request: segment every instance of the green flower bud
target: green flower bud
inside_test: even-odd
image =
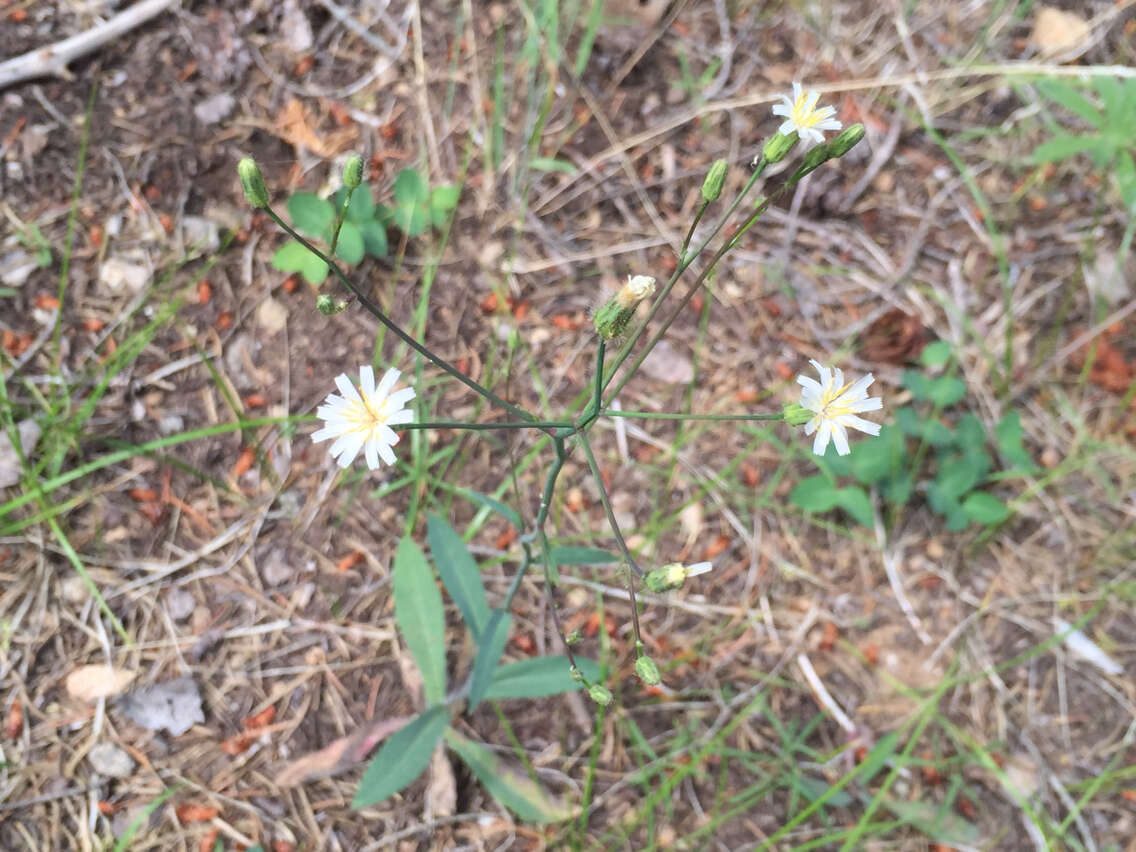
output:
[[[346,187],[353,190],[361,184],[363,172],[363,161],[361,157],[357,155],[351,155],[347,160],[343,169],[343,182]]]
[[[664,593],[681,587],[687,575],[686,570],[682,563],[670,563],[649,572],[644,579],[644,585],[650,591],[656,593]]]
[[[267,206],[269,202],[269,194],[258,165],[255,160],[248,156],[238,162],[238,174],[247,200],[252,208],[261,208]]]
[[[607,688],[600,684],[592,684],[588,690],[590,698],[596,703],[605,707],[610,705],[613,700],[613,695]]]
[[[815,417],[816,413],[804,407],[797,403],[788,403],[783,408],[783,415],[785,420],[789,425],[796,426],[804,425]]]
[[[706,176],[701,191],[703,199],[708,202],[717,200],[722,192],[728,169],[728,162],[724,159],[719,159],[714,162]]]
[[[597,331],[605,340],[611,340],[623,334],[634,315],[639,303],[653,294],[655,289],[655,279],[649,276],[629,276],[628,280],[614,296],[596,311],[594,318],[594,324]]]
[[[650,686],[658,685],[661,681],[660,673],[656,664],[650,657],[645,655],[639,657],[636,662],[635,668],[637,676],[642,680],[645,685]]]
[[[799,180],[810,173],[833,157],[832,156],[829,145],[826,143],[815,146],[807,152],[800,166],[791,178],[791,183]]]
[[[337,314],[343,311],[347,308],[347,302],[343,300],[336,300],[326,294],[320,294],[317,298],[316,306],[320,313],[326,315],[332,315]]]
[[[798,132],[794,131],[787,135],[779,133],[774,134],[766,143],[762,153],[762,158],[769,164],[777,163],[786,157],[799,140]]]
[[[843,156],[863,138],[865,134],[865,129],[863,123],[857,123],[850,126],[833,139],[828,145],[830,155],[835,158]]]
[[[566,644],[573,645],[582,641],[582,635],[580,629],[573,629],[565,638]]]
[[[570,676],[573,681],[579,682],[583,682],[585,678],[581,670],[577,666],[573,665],[570,669]]]

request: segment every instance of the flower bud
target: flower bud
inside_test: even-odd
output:
[[[761,157],[769,164],[777,163],[786,157],[799,140],[798,132],[794,131],[789,134],[776,133],[766,142]]]
[[[863,138],[865,134],[865,129],[863,123],[857,123],[850,126],[829,142],[828,145],[830,155],[834,158],[843,156]]]
[[[579,682],[583,682],[585,678],[581,670],[576,666],[572,665],[570,669],[570,676],[573,681]]]
[[[573,645],[582,641],[582,635],[580,629],[573,629],[565,638],[565,643],[568,645]]]
[[[657,686],[661,681],[660,673],[657,666],[653,660],[645,655],[639,657],[636,662],[635,668],[637,676],[648,686]]]
[[[655,289],[655,279],[649,276],[637,275],[628,277],[628,280],[612,298],[597,310],[593,320],[597,331],[606,341],[620,336],[626,329],[632,318],[639,303],[653,294]]]
[[[728,171],[728,162],[724,159],[719,159],[714,162],[706,176],[701,191],[703,199],[708,202],[715,201],[720,197]]]
[[[610,705],[613,700],[613,695],[607,688],[600,684],[592,684],[588,690],[590,698],[596,703],[605,707]]]
[[[790,182],[794,182],[804,177],[832,158],[832,154],[828,143],[824,143],[816,146],[808,151],[804,157],[801,165],[791,178]]]
[[[357,155],[351,155],[347,160],[343,169],[343,183],[349,189],[353,189],[357,187],[361,184],[363,171],[363,161],[361,157]]]
[[[316,306],[320,313],[326,315],[332,315],[337,314],[343,311],[347,308],[347,302],[343,300],[335,300],[330,295],[324,294],[320,294],[317,298]]]
[[[710,571],[713,567],[711,562],[705,561],[686,566],[680,563],[670,563],[648,573],[644,579],[644,585],[650,592],[661,593],[680,588],[688,577],[696,576]]]
[[[783,416],[785,420],[789,425],[796,426],[804,425],[815,417],[817,413],[805,408],[798,403],[788,403],[783,408]]]
[[[269,202],[269,195],[259,167],[255,160],[248,156],[238,162],[238,174],[247,200],[252,208],[261,208],[267,206]]]

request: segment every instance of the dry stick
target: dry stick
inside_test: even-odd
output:
[[[69,80],[72,76],[66,67],[73,61],[88,54],[177,4],[179,0],[143,0],[103,23],[85,32],[46,47],[36,49],[0,64],[0,89],[25,80],[46,76],[58,76]]]

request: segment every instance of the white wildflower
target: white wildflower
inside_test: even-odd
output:
[[[836,112],[835,108],[828,106],[817,109],[819,94],[816,90],[804,91],[800,83],[793,83],[793,98],[786,95],[780,96],[782,102],[773,107],[773,114],[787,118],[779,127],[779,133],[786,136],[795,131],[803,141],[819,144],[824,141],[823,131],[830,130],[840,131],[842,124],[834,118]]]
[[[805,435],[816,433],[812,452],[823,457],[830,440],[834,443],[839,455],[850,454],[847,429],[853,428],[874,436],[880,434],[880,425],[858,417],[859,413],[882,409],[882,398],[868,398],[867,390],[875,378],[870,374],[846,385],[840,368],[830,369],[811,359],[810,363],[820,374],[820,381],[801,375],[797,380],[802,387],[800,406],[816,414],[805,426]]]
[[[415,414],[405,405],[417,395],[411,387],[391,392],[400,375],[399,369],[389,369],[376,387],[373,367],[367,365],[360,367],[360,387],[356,388],[345,373],[334,379],[341,395],[330,394],[317,410],[317,415],[326,425],[312,435],[313,442],[335,439],[329,450],[341,468],[349,467],[362,450],[369,469],[380,467],[380,461],[393,466],[397,460],[392,447],[399,442],[399,435],[390,427],[412,422]]]

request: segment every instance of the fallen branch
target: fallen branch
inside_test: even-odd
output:
[[[176,4],[179,0],[142,0],[129,8],[90,30],[47,47],[39,48],[0,64],[0,90],[19,82],[45,76],[58,76],[70,80],[71,75],[67,67],[73,61],[94,51],[106,43],[135,28]]]

